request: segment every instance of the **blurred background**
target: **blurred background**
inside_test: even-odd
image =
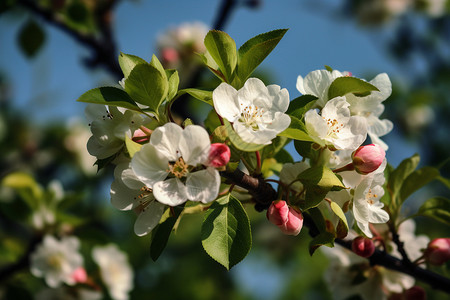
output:
[[[0,179],[12,172],[19,171],[31,174],[39,185],[46,187],[55,180],[59,181],[64,191],[61,219],[68,227],[57,229],[71,231],[84,242],[82,251],[87,252],[93,244],[115,242],[128,254],[135,271],[135,286],[130,299],[327,299],[332,297],[322,278],[328,262],[319,251],[311,258],[308,253],[309,238],[305,230],[296,238],[282,235],[250,206],[247,211],[252,221],[253,247],[248,257],[228,273],[202,250],[200,235],[202,216],[185,216],[163,255],[154,263],[149,256],[149,237],[138,237],[133,234],[134,214],[116,211],[109,203],[109,191],[113,169],[107,168],[98,173],[85,147],[90,131],[84,116],[85,105],[75,100],[89,89],[105,85],[117,86],[121,77],[117,62],[119,51],[139,56],[149,61],[154,53],[167,67],[179,69],[182,86],[212,89],[218,82],[205,70],[199,67],[195,52],[202,52],[202,44],[195,43],[211,28],[224,30],[235,40],[238,47],[255,35],[276,29],[290,28],[276,48],[254,74],[264,79],[267,84],[277,84],[289,90],[291,100],[300,95],[295,86],[298,75],[306,76],[311,71],[329,66],[340,71],[350,71],[354,76],[370,80],[377,74],[387,72],[393,84],[393,95],[384,102],[386,109],[383,116],[394,122],[394,130],[384,138],[390,147],[387,153],[388,162],[395,166],[402,160],[417,152],[422,156],[421,164],[437,166],[448,158],[450,99],[450,3],[445,0],[264,0],[197,0],[193,1],[85,0],[3,0],[0,6]],[[30,221],[33,211],[9,189],[1,188],[0,193],[0,266],[17,261],[23,254],[34,235]],[[2,295],[21,295],[22,299],[32,299],[32,294],[42,286],[41,281],[26,274],[26,268],[21,268],[15,277],[6,280]],[[201,123],[208,109],[200,103],[187,98],[177,103],[177,114]],[[419,191],[409,202],[411,211],[432,195],[445,193],[440,184]],[[419,231],[433,237],[445,235],[447,228],[440,227],[432,221],[422,222]],[[448,168],[443,167],[443,173],[449,175]]]

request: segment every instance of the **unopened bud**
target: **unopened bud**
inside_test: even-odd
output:
[[[359,256],[367,258],[373,255],[375,248],[373,241],[369,239],[362,236],[360,236],[355,238],[352,242],[352,251]]]
[[[408,300],[426,300],[426,293],[424,289],[422,287],[418,286],[413,286],[404,292],[404,296],[403,299]]]
[[[275,225],[278,226],[283,233],[289,235],[298,235],[302,229],[303,223],[303,217],[302,213],[287,205],[286,201],[282,200],[278,200],[273,202],[272,203],[267,212],[267,217],[270,222]]]
[[[72,277],[76,283],[85,283],[87,280],[88,279],[86,271],[83,267],[79,267],[72,273]]]
[[[219,143],[212,143],[211,146],[209,155],[208,160],[208,165],[213,167],[218,168],[225,166],[229,161],[231,156],[231,152],[229,147],[225,144]]]
[[[179,58],[179,56],[177,50],[173,48],[164,48],[161,53],[163,62],[168,64],[172,64],[177,62]]]
[[[357,172],[364,175],[372,172],[379,168],[383,161],[385,157],[385,153],[384,149],[380,146],[375,144],[371,144],[369,145],[361,146],[352,154],[353,164],[354,167]]]
[[[438,238],[433,240],[429,243],[427,248],[425,252],[425,257],[428,262],[433,265],[441,265],[450,260],[450,238]]]

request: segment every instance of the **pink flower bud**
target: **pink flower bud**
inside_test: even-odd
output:
[[[372,172],[376,170],[382,163],[385,157],[385,151],[381,146],[373,144],[369,144],[371,145],[360,146],[357,150],[353,152],[352,156],[353,162],[354,167],[357,172],[364,175]]]
[[[76,283],[85,283],[87,280],[88,279],[86,271],[83,267],[79,267],[72,273],[72,277]]]
[[[231,152],[229,148],[226,144],[218,143],[212,143],[211,146],[209,155],[208,160],[208,165],[217,168],[225,166],[229,161],[231,156]]]
[[[373,241],[369,239],[362,236],[360,236],[355,238],[352,242],[352,251],[359,256],[367,258],[373,255],[375,248]]]
[[[422,287],[418,286],[413,286],[404,292],[404,296],[403,299],[408,300],[426,300],[426,293],[424,289]]]
[[[303,223],[303,217],[301,213],[297,211],[293,208],[287,205],[286,201],[282,200],[272,202],[267,212],[267,217],[270,222],[275,225],[278,226],[283,233],[289,235],[298,235],[301,230]]]
[[[441,265],[450,260],[450,238],[438,238],[433,240],[429,243],[427,248],[425,252],[425,257],[430,264],[435,265]]]
[[[165,63],[172,64],[177,62],[179,58],[179,56],[177,50],[173,48],[164,48],[161,53],[163,62]]]

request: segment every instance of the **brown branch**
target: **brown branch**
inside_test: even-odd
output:
[[[402,260],[390,255],[383,251],[376,249],[375,253],[368,259],[371,265],[377,265],[412,276],[418,280],[428,284],[433,288],[443,291],[450,294],[450,279],[441,275],[425,269],[413,264],[409,260]],[[273,187],[261,178],[255,178],[244,173],[237,168],[233,173],[225,172],[221,172],[221,175],[233,183],[248,190],[253,197],[256,203],[255,208],[259,211],[267,209],[271,202],[277,199],[277,194]],[[307,214],[304,214],[304,226],[308,227],[310,235],[314,237],[319,233],[314,223]],[[350,250],[351,250],[351,241],[340,239],[335,239],[336,243]]]
[[[68,26],[65,22],[63,18],[50,9],[40,6],[37,1],[27,0],[18,0],[18,3],[50,24],[61,30],[81,44],[92,51],[93,57],[87,60],[89,68],[99,65],[103,66],[108,71],[117,79],[121,79],[123,75],[117,61],[118,53],[117,55],[116,44],[113,38],[110,19],[112,11],[111,11],[117,2],[116,0],[111,0],[107,1],[95,11],[95,17],[100,34],[97,35],[84,33],[76,30]]]

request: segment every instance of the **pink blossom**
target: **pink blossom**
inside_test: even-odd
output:
[[[88,277],[87,276],[86,270],[82,267],[78,267],[72,274],[72,277],[75,282],[78,283],[84,283],[86,282]]]
[[[219,168],[225,166],[229,161],[231,156],[231,152],[229,148],[226,144],[218,143],[212,143],[211,146],[208,159],[208,165],[212,167]]]
[[[374,171],[379,168],[383,161],[385,157],[385,153],[384,149],[380,146],[375,144],[369,144],[371,145],[360,146],[357,150],[353,152],[352,157],[353,161],[353,165],[356,171],[361,174],[365,175],[370,173]]]
[[[352,251],[356,254],[362,257],[366,258],[372,256],[375,250],[375,247],[373,241],[369,239],[362,236],[358,236],[360,237],[355,238],[352,243]]]
[[[176,63],[179,59],[179,56],[177,50],[173,48],[164,48],[162,51],[161,55],[162,55],[163,62],[170,64]]]
[[[287,235],[297,235],[300,233],[303,223],[303,218],[302,213],[287,205],[286,201],[282,200],[278,200],[273,202],[270,206],[267,212],[267,217],[270,222],[275,225],[279,227],[282,232]]]
[[[427,248],[425,252],[425,256],[428,262],[433,265],[441,265],[450,260],[450,238],[438,238],[433,240],[429,243]]]

